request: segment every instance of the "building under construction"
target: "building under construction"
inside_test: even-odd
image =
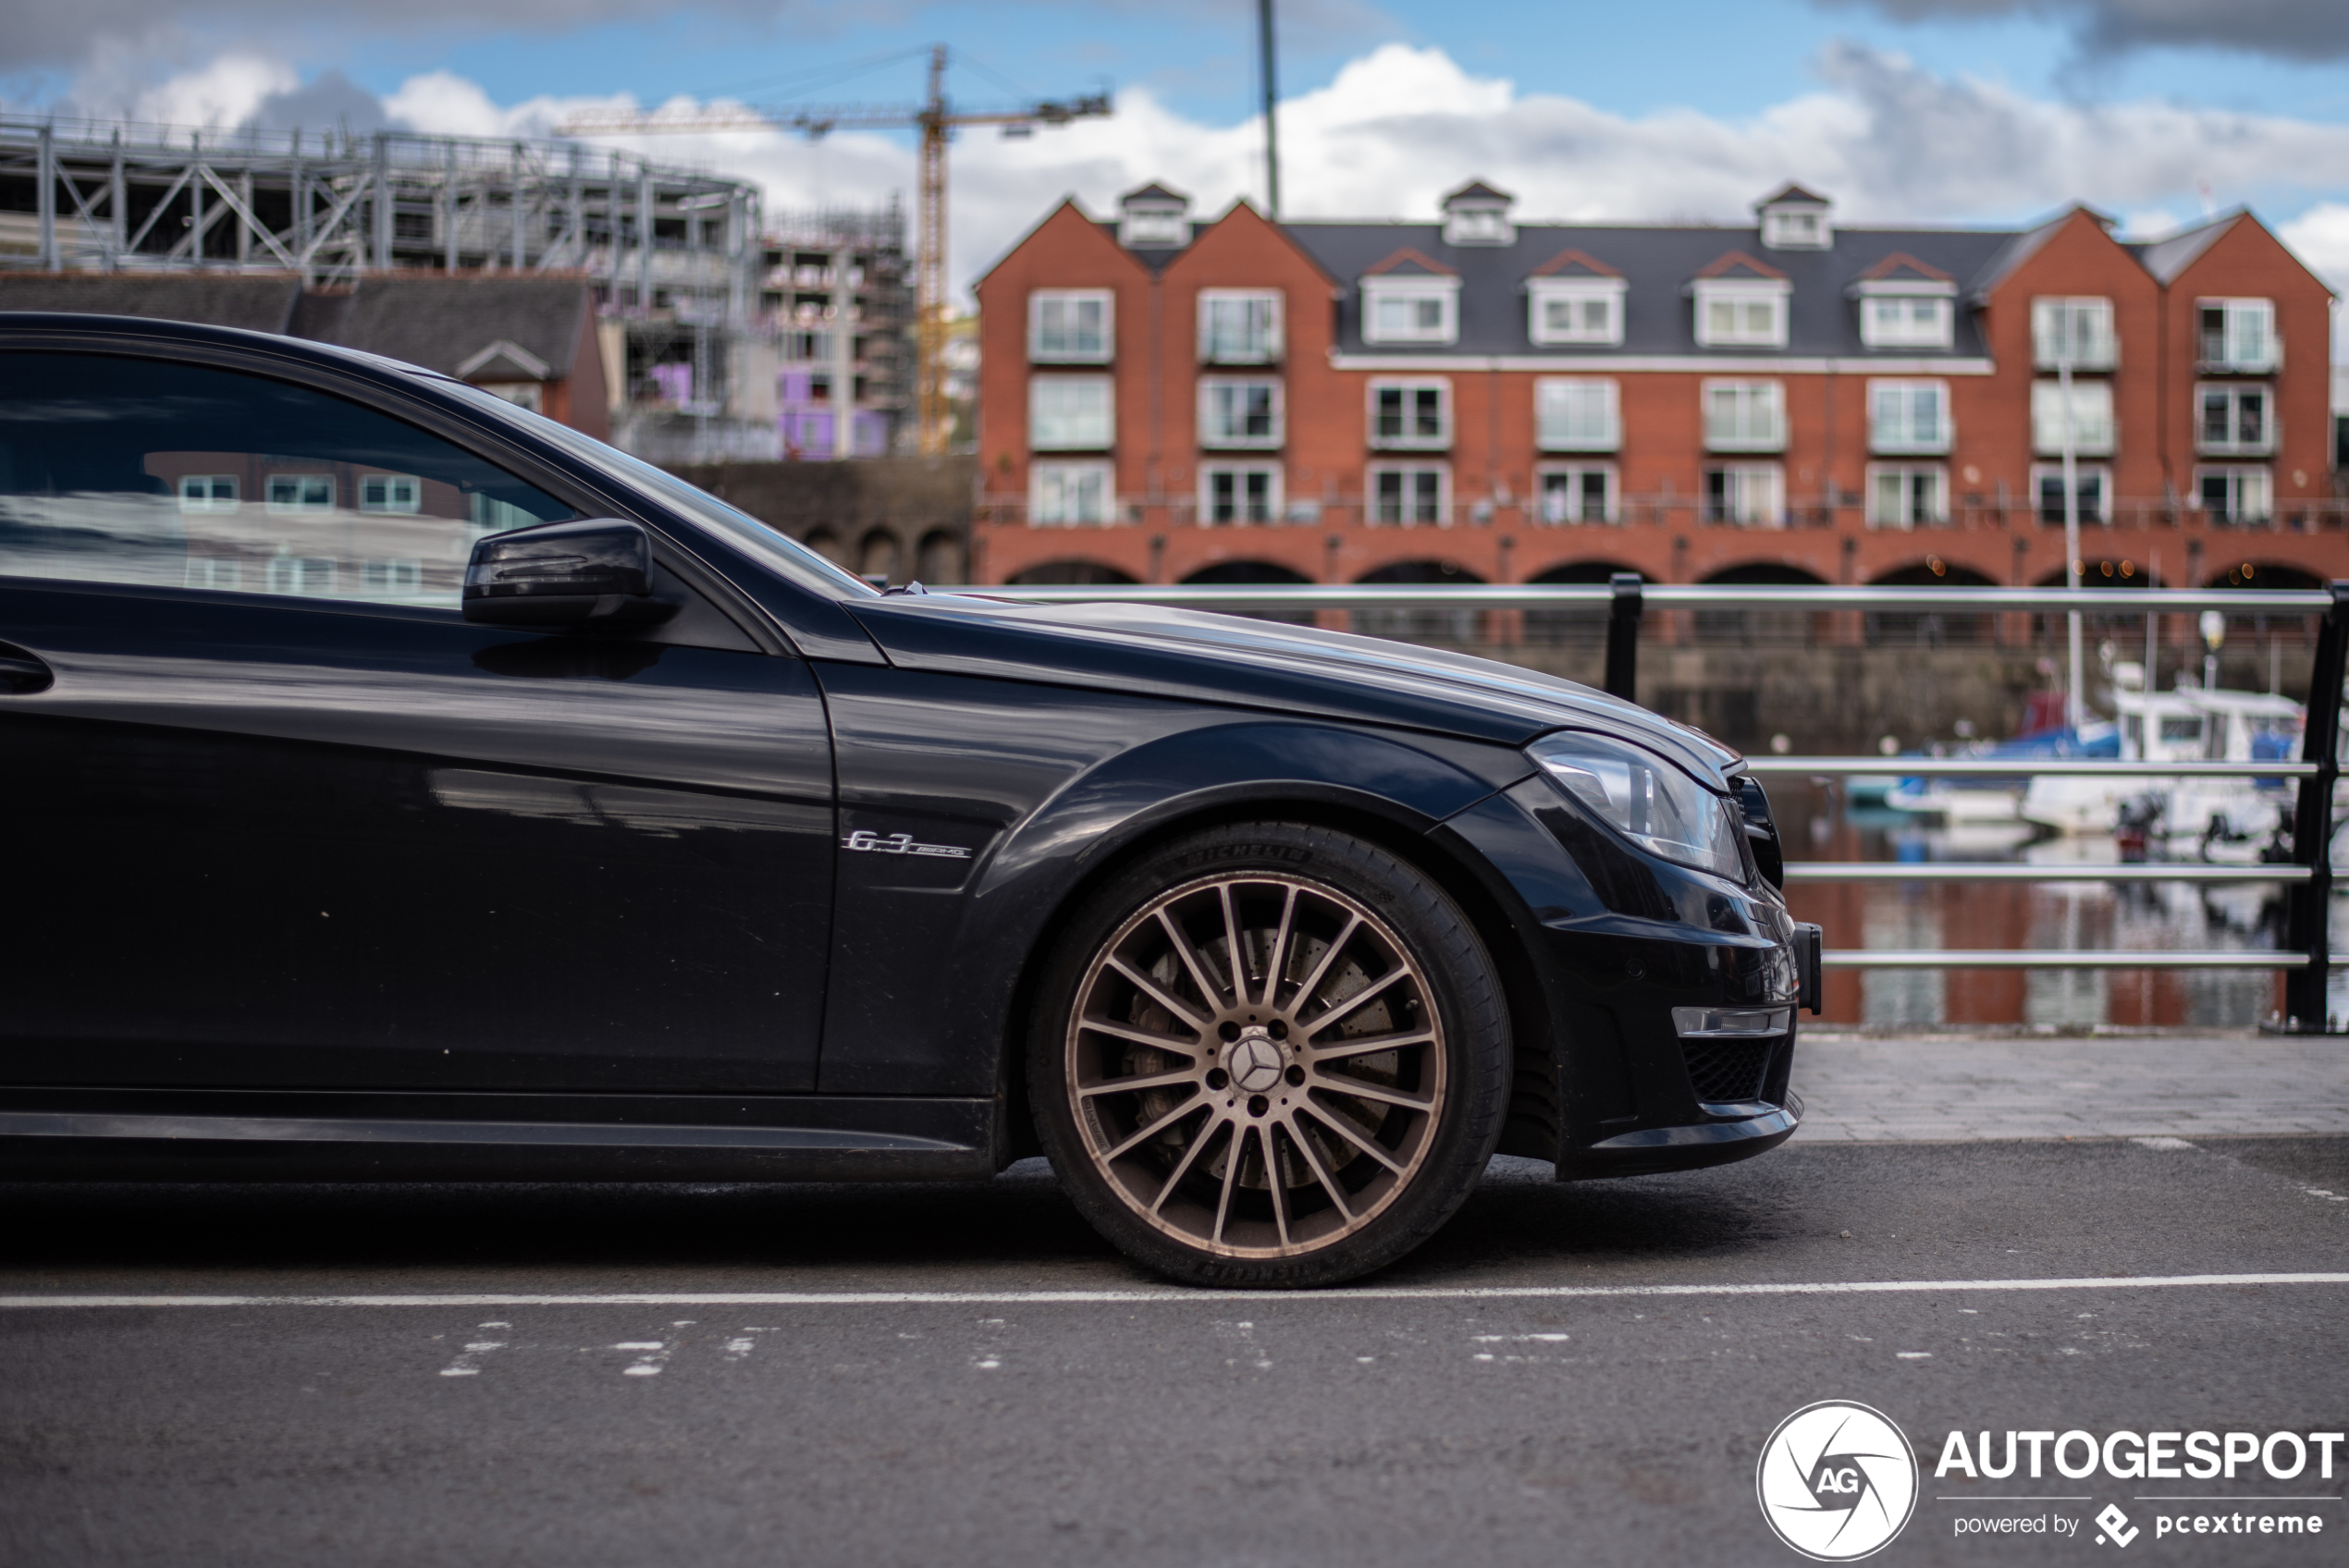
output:
[[[662,462],[774,458],[793,447],[813,457],[895,451],[909,430],[912,301],[900,209],[797,215],[770,236],[756,185],[579,143],[428,136],[400,131],[206,131],[130,124],[0,119],[0,267],[54,273],[219,272],[294,275],[304,290],[363,289],[370,276],[564,274],[584,277],[593,291],[612,439],[623,447]]]

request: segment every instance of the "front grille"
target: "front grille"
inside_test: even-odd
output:
[[[1694,1040],[1682,1043],[1687,1069],[1697,1100],[1704,1102],[1748,1102],[1759,1099],[1774,1047],[1778,1043],[1775,1038],[1742,1040]]]

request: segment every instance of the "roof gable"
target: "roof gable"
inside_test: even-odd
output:
[[[539,380],[548,377],[550,367],[545,360],[508,339],[501,337],[481,349],[457,365],[454,374],[461,379],[503,380]]]
[[[1760,261],[1742,251],[1733,251],[1721,255],[1694,275],[1701,280],[1736,279],[1784,281],[1789,275]]]
[[[1860,280],[1869,282],[1915,281],[1946,284],[1955,281],[1950,275],[1903,251],[1895,251],[1886,256],[1860,274]]]
[[[1140,202],[1167,203],[1187,206],[1191,199],[1155,180],[1123,194],[1119,199],[1120,206]]]
[[[1534,268],[1528,276],[1531,277],[1582,277],[1620,278],[1624,276],[1619,270],[1601,262],[1577,248],[1568,248]]]
[[[1822,206],[1831,206],[1829,199],[1810,190],[1794,182],[1789,182],[1755,203],[1756,210],[1765,207],[1783,204],[1811,204]]]
[[[1476,179],[1448,193],[1441,200],[1440,206],[1445,209],[1461,202],[1483,202],[1514,203],[1515,197],[1492,186],[1481,179]]]
[[[1267,220],[1248,198],[1236,198],[1228,209],[1215,219],[1195,225],[1194,242],[1167,263],[1166,275],[1170,278],[1214,263],[1218,251],[1251,230],[1268,231],[1283,247],[1334,288],[1339,282],[1321,259],[1302,244],[1287,227]]]
[[[1455,277],[1459,276],[1457,270],[1430,257],[1414,248],[1405,247],[1397,250],[1365,270],[1362,276],[1415,276]]]
[[[2241,208],[2217,218],[2146,245],[2137,252],[2147,270],[2165,285],[2172,282],[2247,214]]]
[[[510,361],[521,368],[535,361],[542,369],[511,379],[560,379],[570,377],[592,308],[587,282],[580,275],[366,276],[351,291],[306,295],[295,313],[293,335],[373,353],[462,377],[467,363],[487,363],[484,348],[513,349],[525,357]]]

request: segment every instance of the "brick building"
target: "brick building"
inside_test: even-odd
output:
[[[1195,223],[1182,195],[1153,184],[1127,194],[1111,223],[1064,202],[982,278],[976,582],[1588,581],[1627,568],[1658,582],[2060,582],[2063,430],[2071,424],[2087,574],[2097,583],[2251,581],[2283,585],[2349,573],[2330,410],[2330,292],[2247,211],[2145,245],[2116,240],[2109,219],[2077,207],[2029,230],[1840,227],[1827,200],[1791,185],[1762,202],[1752,227],[1519,224],[1507,194],[1474,182],[1446,197],[1439,223],[1270,223],[1247,204]]]

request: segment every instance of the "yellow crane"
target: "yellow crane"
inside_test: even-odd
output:
[[[835,129],[915,129],[920,131],[916,253],[916,409],[918,450],[926,455],[944,452],[952,421],[945,405],[943,366],[946,318],[946,146],[956,128],[994,124],[1015,129],[1040,125],[1060,126],[1080,117],[1105,116],[1113,112],[1108,93],[1036,101],[1008,109],[970,112],[953,110],[944,93],[947,48],[941,44],[930,48],[926,98],[918,104],[730,107],[680,114],[623,111],[588,111],[570,116],[557,129],[562,135],[687,133],[769,129],[797,130],[814,139]]]

